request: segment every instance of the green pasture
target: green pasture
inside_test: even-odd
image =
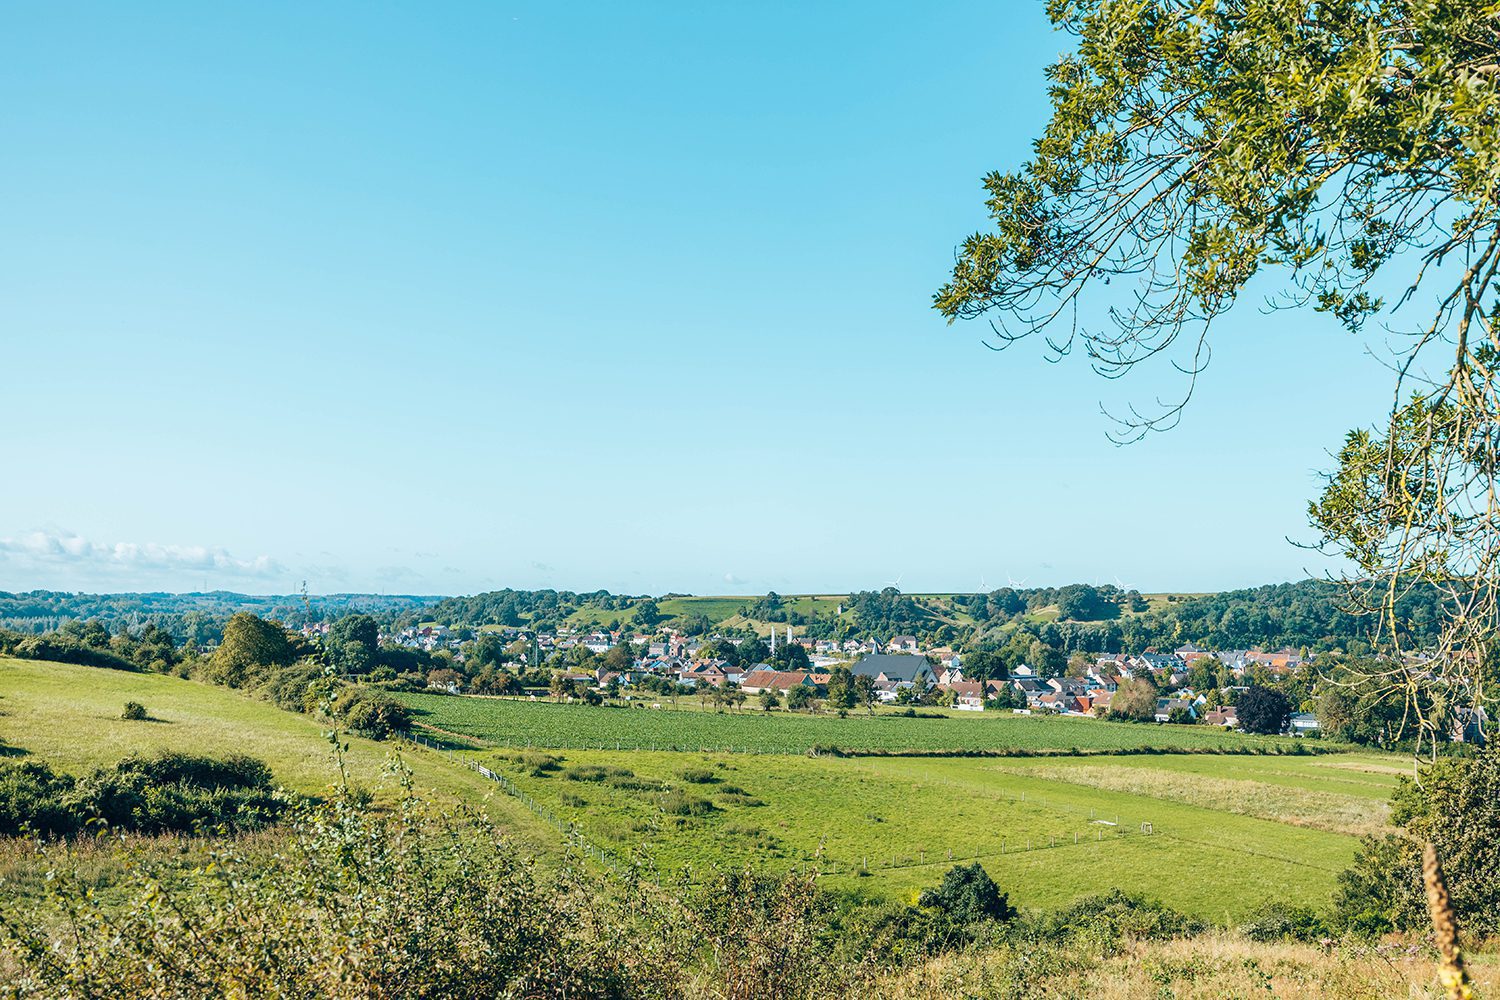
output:
[[[487,750],[472,755],[505,774],[565,822],[576,823],[586,838],[622,859],[639,858],[670,874],[698,871],[717,865],[817,868],[827,884],[865,895],[907,899],[938,880],[950,864],[978,859],[1019,904],[1051,907],[1112,886],[1144,894],[1216,921],[1239,919],[1269,899],[1323,904],[1358,843],[1354,829],[1338,830],[1339,817],[1362,815],[1376,805],[1368,796],[1318,788],[1321,758],[1192,757],[1204,785],[1173,786],[1174,797],[1091,787],[1025,773],[1031,761],[977,758],[825,758],[655,752]],[[1326,809],[1329,829],[1223,811],[1210,793],[1212,777],[1234,775],[1240,790],[1263,783],[1269,791],[1283,795],[1306,783],[1312,809]],[[1089,766],[1150,772],[1164,757],[1094,757]]]
[[[1365,753],[1236,755],[1151,753],[1058,757],[810,756],[814,743],[868,750],[1187,750],[1286,749],[1295,743],[1185,727],[1132,726],[1062,718],[995,716],[907,719],[609,708],[430,695],[403,695],[426,724],[474,738],[465,756],[508,776],[544,812],[619,859],[640,859],[669,874],[743,863],[777,869],[815,867],[829,886],[871,897],[909,899],[958,861],[979,860],[1019,904],[1051,907],[1113,886],[1144,894],[1207,918],[1233,921],[1271,899],[1321,905],[1363,834],[1385,823],[1385,799],[1404,768],[1400,759]],[[248,753],[266,760],[281,783],[316,795],[338,779],[320,724],[233,691],[167,676],[0,658],[0,738],[9,754],[30,755],[75,774],[132,753],[168,749],[214,754]],[[555,827],[457,760],[420,748],[404,754],[419,787],[482,804],[529,845],[556,854],[561,840]],[[348,737],[350,778],[388,803],[397,791],[383,772],[391,746]],[[140,701],[157,721],[129,723],[119,717],[126,700]],[[660,749],[689,744],[772,752],[750,753]]]

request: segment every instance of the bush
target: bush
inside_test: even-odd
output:
[[[145,833],[194,832],[218,826],[240,830],[261,828],[275,821],[284,809],[284,802],[273,794],[270,769],[256,758],[237,756],[220,759],[169,752],[150,757],[129,756],[110,769],[98,769],[79,781],[68,800],[74,812],[82,818],[101,821],[114,828]]]
[[[544,873],[520,860],[508,838],[473,814],[438,816],[416,804],[393,819],[376,818],[347,796],[296,812],[286,848],[258,858],[231,851],[190,855],[191,864],[146,861],[105,903],[83,888],[87,875],[70,854],[58,865],[51,898],[37,904],[13,894],[0,895],[0,962],[13,986],[26,996],[213,997],[234,996],[351,997],[474,1000],[502,996],[615,1000],[670,996],[663,970],[649,959],[636,959],[621,942],[642,923],[630,909],[604,898],[599,885]],[[601,925],[620,927],[619,935],[600,931]]]
[[[951,920],[959,924],[968,925],[989,921],[1004,922],[1013,918],[1017,911],[1009,904],[1007,894],[1001,893],[982,865],[976,862],[966,866],[955,866],[947,871],[938,887],[925,890],[919,896],[919,905],[939,910]]]
[[[378,689],[362,686],[352,686],[344,689],[332,702],[332,716],[355,733],[376,740],[383,740],[390,736],[407,733],[411,728],[410,713],[406,707]]]
[[[1492,745],[1469,759],[1442,759],[1424,769],[1420,784],[1403,776],[1392,796],[1391,824],[1405,829],[1407,835],[1366,836],[1352,866],[1340,875],[1333,912],[1343,926],[1366,933],[1378,933],[1389,927],[1410,931],[1425,927],[1428,920],[1419,844],[1426,840],[1436,845],[1460,928],[1479,935],[1500,935],[1500,841],[1494,834],[1500,827],[1500,750]]]
[[[33,761],[18,762],[0,762],[0,835],[17,836],[29,834],[56,836],[73,833],[81,824],[65,800],[75,784],[70,776],[56,774],[44,763]]]
[[[211,827],[242,830],[259,828],[277,820],[286,804],[272,793],[270,769],[256,759],[242,756],[220,759],[165,752],[153,757],[127,757],[111,768],[99,768],[80,780],[54,772],[42,762],[0,763],[0,834],[16,835],[28,832],[44,836],[69,836],[94,823],[102,823],[119,830],[144,833],[195,832]]]
[[[1106,893],[1080,899],[1070,906],[1037,918],[1027,930],[1029,935],[1044,940],[1061,940],[1085,933],[1109,941],[1125,937],[1141,940],[1158,940],[1188,936],[1202,932],[1206,925],[1159,903],[1116,889]]]
[[[52,661],[127,671],[137,671],[136,664],[107,650],[90,646],[72,636],[55,632],[42,635],[29,637],[16,644],[13,655],[23,658]]]
[[[704,768],[688,768],[679,773],[683,781],[695,784],[705,784],[714,782],[717,778],[711,770]]]
[[[146,708],[140,703],[132,701],[127,701],[124,706],[122,718],[129,721],[143,721],[148,719],[148,714]]]
[[[1331,930],[1321,917],[1310,907],[1280,902],[1273,902],[1259,909],[1241,929],[1246,936],[1253,940],[1263,942],[1287,941],[1314,942],[1330,936]]]
[[[834,941],[818,931],[829,924],[830,900],[818,892],[812,875],[778,876],[748,871],[728,871],[708,880],[690,895],[690,904],[696,912],[694,923],[711,946],[711,975],[718,989],[688,991],[686,995],[763,1000],[803,1000],[860,995],[852,981],[859,975],[855,963],[841,963],[834,958]]]
[[[325,678],[321,669],[315,665],[303,663],[270,670],[259,687],[258,693],[267,700],[284,710],[301,713],[313,711],[320,701],[331,696],[338,682],[330,678]]]

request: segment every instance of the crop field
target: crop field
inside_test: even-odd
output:
[[[906,899],[937,881],[950,864],[978,859],[1018,904],[1052,907],[1111,886],[1142,893],[1206,918],[1235,921],[1270,900],[1324,904],[1363,832],[1384,820],[1383,798],[1395,780],[1387,761],[1365,755],[1291,756],[1096,757],[1071,760],[1078,773],[1057,775],[1065,767],[1055,758],[780,757],[640,751],[554,751],[489,749],[464,755],[500,772],[563,823],[575,823],[585,838],[620,860],[641,859],[670,876],[718,865],[817,868],[826,884],[862,895]],[[1232,809],[1218,785],[1225,784],[1250,805]]]
[[[414,693],[398,696],[418,713],[417,722],[503,746],[551,748],[718,750],[802,755],[817,746],[852,751],[1018,751],[1069,750],[1116,752],[1126,750],[1297,750],[1303,744],[1290,738],[1246,736],[1205,727],[1140,725],[1073,718],[981,713],[912,718],[880,713],[871,718],[855,712],[846,718],[753,710],[726,713],[572,704]]]

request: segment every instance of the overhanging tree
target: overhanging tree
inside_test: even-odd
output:
[[[1407,670],[1398,654],[1375,679],[1406,694],[1418,729],[1432,738],[1460,711],[1484,702],[1493,639],[1500,624],[1500,404],[1495,381],[1500,284],[1500,3],[1468,0],[1049,0],[1048,16],[1077,39],[1077,50],[1048,69],[1053,114],[1031,160],[1017,170],[984,178],[992,227],[965,240],[934,305],[949,319],[989,319],[997,349],[1038,334],[1056,357],[1080,349],[1102,375],[1117,378],[1148,358],[1167,358],[1187,375],[1183,395],[1154,409],[1116,413],[1118,440],[1174,425],[1210,355],[1210,331],[1254,279],[1280,283],[1273,304],[1323,311],[1357,333],[1377,319],[1393,340],[1394,405],[1380,425],[1351,433],[1311,518],[1325,545],[1352,558],[1360,571],[1352,595],[1387,651],[1407,652],[1398,605],[1415,588],[1437,588],[1446,610],[1436,658],[1421,672]],[[1434,712],[1415,711],[1421,686],[1440,690]]]

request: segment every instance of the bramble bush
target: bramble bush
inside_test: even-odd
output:
[[[48,765],[36,761],[0,762],[0,835],[72,836],[92,826],[142,833],[197,832],[218,829],[229,831],[257,829],[275,822],[287,805],[273,790],[269,768],[254,758],[239,756],[219,759],[176,753],[163,753],[153,757],[128,757],[109,768],[99,768],[80,779],[54,772]]]

